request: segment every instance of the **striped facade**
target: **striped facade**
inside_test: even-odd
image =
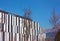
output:
[[[26,34],[27,36],[26,32],[27,30],[28,36],[29,34],[28,41],[39,41],[38,35],[40,34],[40,30],[39,23],[37,23],[27,18],[22,17],[14,14],[9,14],[11,13],[7,12],[0,10],[0,41],[26,41]]]

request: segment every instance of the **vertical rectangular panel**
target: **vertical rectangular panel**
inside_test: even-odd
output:
[[[17,39],[16,34],[16,32],[15,35],[15,41],[17,40],[16,37]]]
[[[0,32],[0,41],[3,41],[3,32]]]
[[[23,23],[23,35],[24,33],[24,18],[23,21],[22,25]]]
[[[11,33],[11,41],[13,41],[13,33]]]
[[[2,12],[0,12],[0,31],[2,31]]]
[[[17,33],[19,33],[19,17],[17,17]]]
[[[33,41],[33,35],[31,35],[31,41]],[[32,31],[32,33],[33,33],[33,32]]]
[[[14,16],[12,16],[12,25],[14,25]]]
[[[5,14],[5,29],[7,33],[8,31],[8,16],[9,15]]]
[[[21,22],[22,26],[21,25],[22,28],[22,36],[23,34],[23,18],[22,20],[22,24]]]
[[[2,29],[5,33],[5,31],[4,24],[5,26],[4,21],[4,13],[2,13]]]
[[[17,17],[17,26],[19,26],[19,20],[18,22],[19,17]]]
[[[6,32],[5,24],[4,25],[4,29],[3,27],[5,33],[5,30]]]
[[[32,20],[30,23],[30,41],[31,41],[32,29]]]
[[[35,23],[35,33],[37,37],[37,30],[38,26],[37,28],[37,23]]]
[[[20,34],[22,34],[22,18],[20,18]]]
[[[20,41],[20,32],[19,34],[19,41]]]
[[[9,19],[10,19],[9,24],[9,32],[11,32],[11,16],[10,14]]]
[[[5,41],[9,41],[9,33],[7,32],[5,32]]]
[[[14,27],[16,24],[16,20],[17,20],[15,15],[14,17],[13,15],[13,23]]]
[[[9,40],[11,41],[11,33],[9,33]]]
[[[24,33],[22,36],[22,41],[24,41]]]
[[[0,24],[1,22],[2,16],[2,12],[0,12]]]
[[[16,31],[14,29],[16,25],[16,16],[12,16],[12,33]]]
[[[32,41],[33,41],[33,40],[35,36],[35,24],[36,23],[32,22]]]
[[[15,33],[13,33],[13,41],[15,41]]]
[[[33,38],[31,37],[32,35],[32,28],[30,28],[30,38]],[[32,40],[31,39],[31,41],[32,41]]]
[[[17,33],[17,39],[16,37],[17,41],[19,41],[19,33]]]
[[[1,21],[2,19],[1,24],[2,24],[1,27],[2,25],[2,30],[4,33],[4,29],[3,18],[3,12],[2,14],[2,18]]]
[[[40,30],[39,23],[37,23],[38,27],[38,41],[40,41]]]
[[[30,41],[33,41],[31,40],[32,32],[32,28],[33,30],[32,25],[32,20],[31,22],[30,33]]]
[[[8,31],[9,33],[9,29],[10,21],[10,15],[8,13]]]
[[[12,24],[11,22],[12,29],[11,27],[12,31],[11,29],[12,33],[16,33],[15,32],[16,21],[16,17],[14,16],[12,16],[12,22],[11,20]]]
[[[16,32],[16,25],[14,26],[13,24],[12,26],[12,33],[16,33],[15,30]]]
[[[11,29],[12,34],[13,33],[14,21],[14,16],[12,16],[12,24],[11,27],[12,25]]]
[[[18,19],[19,23],[19,24],[18,28],[19,26],[18,30],[19,29],[18,33],[20,33],[20,16]]]
[[[29,41],[30,41],[30,34],[28,40]]]
[[[19,30],[19,34],[21,32],[20,29],[21,29],[20,24],[20,17],[19,19],[19,28],[20,26]]]
[[[5,31],[5,41],[7,41],[7,35]]]
[[[7,28],[6,21],[7,21],[6,18],[6,14],[4,15],[5,17],[4,16],[5,21],[4,19],[4,25],[5,27],[4,28],[6,33],[6,26]]]
[[[7,32],[7,41],[9,41],[9,32]]]
[[[3,20],[2,18],[3,22],[4,23],[5,18],[4,20],[5,14],[3,12]]]
[[[7,15],[7,33],[8,31],[8,13]]]
[[[37,41],[38,41],[38,31],[39,33],[38,28],[38,22],[37,25]]]
[[[15,26],[15,33],[17,33],[17,26]]]
[[[21,33],[20,36],[20,40],[23,41],[23,38]]]

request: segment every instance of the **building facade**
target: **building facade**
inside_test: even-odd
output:
[[[40,32],[39,34],[40,30],[39,23],[36,22],[31,20],[32,19],[30,19],[17,15],[4,11],[0,10],[0,41],[27,41],[27,35],[28,37],[28,41],[41,41],[39,40],[40,38],[39,39]]]

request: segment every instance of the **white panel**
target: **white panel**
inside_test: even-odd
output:
[[[17,29],[16,20],[16,16],[12,16],[12,26],[13,30],[12,28],[13,33],[17,33]]]
[[[16,25],[16,16],[14,16],[14,24],[12,25]]]
[[[24,18],[22,22],[23,28],[24,26]]]
[[[5,32],[5,41],[7,41],[7,36]]]
[[[12,27],[14,28],[12,29],[13,31],[13,33],[17,33],[17,26],[16,25]]]
[[[9,41],[9,31],[7,34],[7,41]]]
[[[22,29],[22,19],[20,17],[20,34],[22,32],[21,27]]]
[[[12,16],[12,24],[13,26],[16,25],[16,16]]]
[[[28,40],[29,41],[30,41],[30,34]]]
[[[32,37],[33,37],[31,34],[31,41],[32,41]]]
[[[0,32],[0,41],[3,41],[3,34],[4,33]]]
[[[16,37],[17,41],[19,41],[19,33],[17,33],[17,39]]]
[[[8,13],[7,15],[7,29],[6,29],[8,33]]]
[[[4,25],[4,33],[6,31],[5,24]]]
[[[9,33],[7,32],[5,32],[5,41],[9,41]]]
[[[22,18],[20,18],[20,32],[22,35],[23,31],[22,22]]]
[[[13,33],[13,41],[15,41],[15,33]]]
[[[30,35],[32,35],[32,28],[30,28]]]

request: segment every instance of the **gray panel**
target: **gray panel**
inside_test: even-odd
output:
[[[0,41],[3,41],[3,32],[0,32]]]

